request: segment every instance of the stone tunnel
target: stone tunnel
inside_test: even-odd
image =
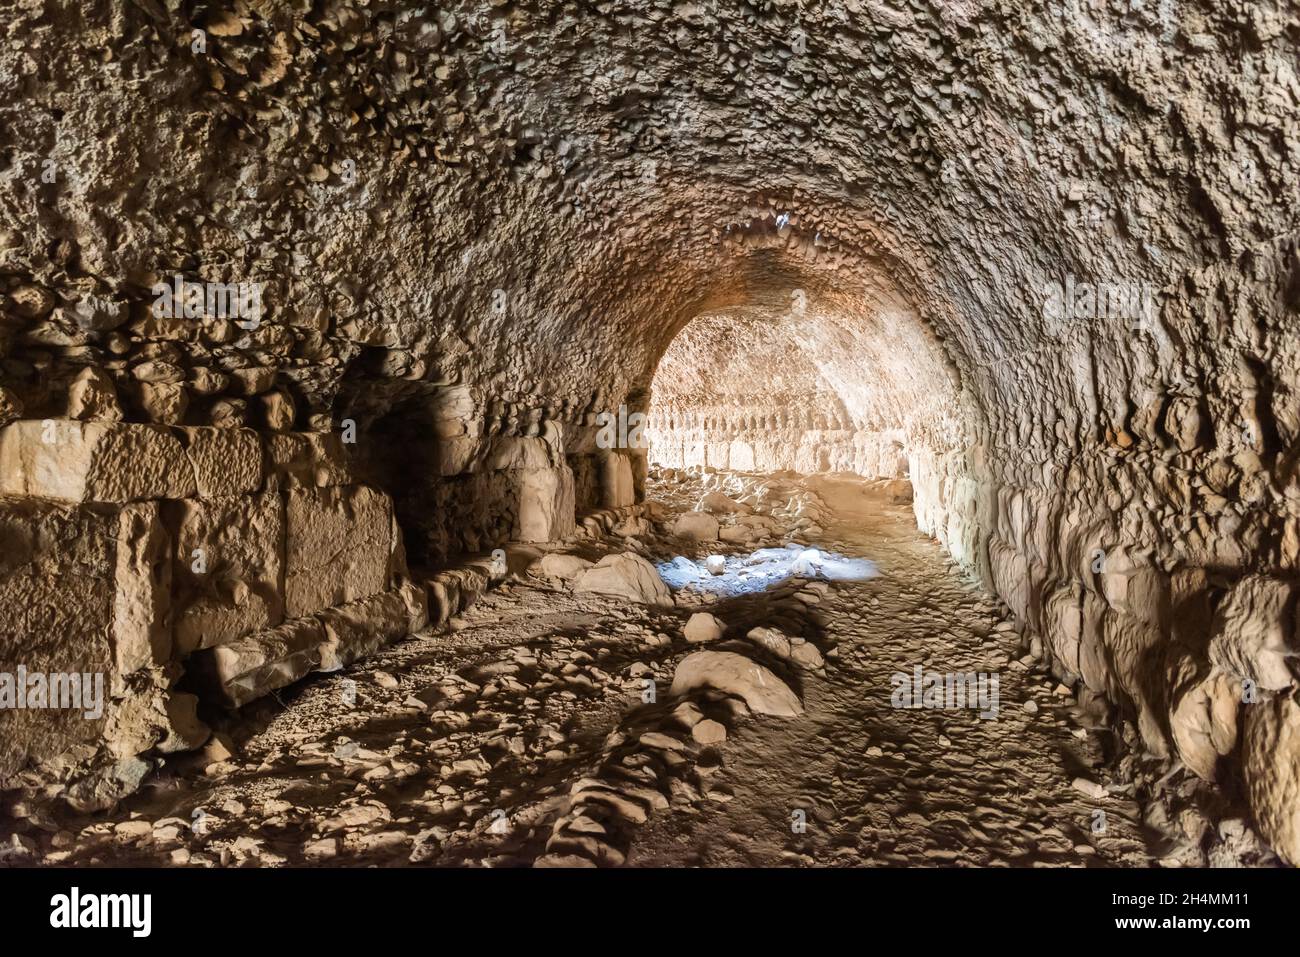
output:
[[[1273,0],[1078,0],[1054,6],[954,0],[449,1],[425,6],[361,0],[31,0],[0,20],[0,861],[27,863],[791,864],[852,863],[1300,865],[1300,194],[1296,9]],[[991,710],[954,704],[952,674],[993,677]],[[959,821],[925,797],[969,803]]]

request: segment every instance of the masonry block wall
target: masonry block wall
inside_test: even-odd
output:
[[[9,709],[0,712],[0,787],[26,772],[67,780],[86,770],[104,771],[78,795],[88,805],[111,797],[117,783],[127,790],[145,771],[140,755],[195,747],[206,735],[195,715],[194,691],[234,707],[315,670],[348,662],[380,640],[408,633],[425,623],[425,599],[408,575],[389,496],[355,479],[338,435],[65,420],[25,420],[0,429],[0,524],[5,542],[0,590],[0,661],[40,672],[102,673],[107,677],[104,717],[88,722],[78,713]]]
[[[459,572],[410,574],[392,497],[360,479],[361,459],[337,433],[260,432],[252,429],[48,419],[16,421],[0,430],[0,607],[0,661],[40,672],[103,673],[106,677],[105,715],[93,721],[67,711],[0,710],[0,789],[27,773],[62,782],[86,806],[104,803],[139,784],[152,756],[199,746],[207,735],[196,715],[197,698],[216,706],[237,708],[319,670],[337,670],[380,646],[426,626],[430,615],[442,623],[487,586],[491,563],[465,564],[469,556],[510,542],[552,541],[574,533],[578,506],[562,430],[552,426],[544,437],[453,435],[438,448],[446,467],[422,478],[422,490],[457,478],[475,483],[474,509],[492,533],[437,557],[462,563]],[[632,457],[598,451],[588,428],[571,456],[591,460],[596,483],[582,509],[627,507],[635,500]]]

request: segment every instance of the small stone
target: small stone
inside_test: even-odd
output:
[[[1075,790],[1094,800],[1101,800],[1107,798],[1109,793],[1105,787],[1087,779],[1081,777],[1077,777],[1072,780],[1071,785]]]
[[[727,734],[725,726],[718,722],[711,719],[705,719],[698,722],[692,729],[692,736],[697,743],[707,746],[717,744],[725,741]]]
[[[111,377],[101,369],[86,366],[69,387],[67,417],[85,421],[93,420],[117,422],[122,420],[123,414]]]
[[[705,612],[697,612],[692,615],[685,626],[683,633],[687,641],[691,643],[706,643],[718,640],[722,635],[724,629],[723,624],[717,617]]]
[[[694,702],[686,701],[675,707],[672,713],[672,718],[688,730],[692,728],[703,719],[703,714]]]
[[[282,390],[274,390],[258,397],[262,407],[264,420],[268,429],[277,432],[288,432],[293,429],[296,416],[296,409],[292,398]]]
[[[645,732],[639,736],[638,741],[641,745],[656,749],[674,751],[683,749],[684,745],[681,740],[659,732]]]
[[[336,838],[325,838],[306,843],[303,848],[303,856],[310,861],[317,861],[333,859],[338,854],[338,842]]]
[[[36,845],[32,840],[24,835],[13,833],[7,838],[0,842],[0,862],[25,860],[33,856],[36,851]]]

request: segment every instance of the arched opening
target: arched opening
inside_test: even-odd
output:
[[[759,628],[804,641],[744,646],[792,693],[775,707],[793,721],[834,697],[872,699],[894,724],[839,710],[843,742],[959,775],[922,714],[889,705],[891,673],[874,671],[862,646],[897,635],[897,656],[958,658],[1022,697],[970,739],[992,781],[994,754],[1022,763],[1062,754],[1035,800],[1086,819],[1072,798],[1140,800],[1125,819],[1190,823],[1195,839],[1174,837],[1179,863],[1300,861],[1296,608],[1300,593],[1300,266],[1293,125],[1295,25],[1278,11],[1204,4],[1088,4],[1048,15],[1024,5],[749,2],[597,5],[453,0],[435,10],[388,4],[90,4],[74,18],[28,4],[2,26],[43,54],[15,53],[14,126],[0,187],[0,403],[0,663],[104,676],[107,711],[93,721],[0,708],[0,790],[112,814],[182,753],[270,761],[284,720],[324,753],[321,775],[394,811],[384,780],[408,781],[436,825],[402,834],[404,854],[487,860],[489,799],[509,803],[522,791],[496,766],[533,760],[529,781],[607,759],[576,701],[620,735],[650,718],[697,763],[741,710],[675,673],[705,643],[733,651]],[[792,572],[766,599],[745,592],[714,634],[652,571],[680,556],[700,575],[763,547],[847,545],[855,516],[834,505],[852,481],[910,483],[910,525],[880,525],[878,540],[901,573],[847,585]],[[544,858],[548,842],[609,864],[634,846],[577,835],[525,787],[518,860]],[[412,750],[376,774],[334,754],[332,734],[363,736],[392,719]],[[701,742],[635,695],[654,692],[709,714]],[[908,833],[908,853],[957,853],[928,820]],[[1108,863],[1153,862],[1125,842],[1083,836]],[[306,823],[282,858],[302,864],[328,851]],[[896,862],[882,835],[899,822],[876,815],[863,860]],[[294,706],[369,681],[360,708]],[[619,812],[651,819],[680,783]],[[1259,841],[1216,830],[1206,816],[1248,820]],[[34,818],[18,827],[41,853],[54,850]],[[658,476],[632,434],[644,413]],[[799,744],[774,732],[762,745],[788,757]],[[219,708],[199,721],[193,689]],[[619,751],[637,768],[660,759]]]

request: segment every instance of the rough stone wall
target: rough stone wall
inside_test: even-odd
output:
[[[102,741],[109,741],[116,775],[137,782],[144,768],[131,766],[134,756],[164,739],[170,722],[159,687],[169,683],[163,667],[172,651],[166,637],[155,627],[157,596],[165,589],[170,566],[153,553],[162,534],[157,503],[134,503],[100,510],[23,498],[0,498],[0,532],[4,545],[0,569],[0,606],[4,608],[0,634],[0,659],[11,674],[19,664],[34,673],[100,674],[99,702],[81,701],[79,707],[53,711],[9,705],[0,712],[0,782],[8,783],[31,762],[41,762],[53,778],[69,776],[77,765],[97,757]]]
[[[5,674],[87,675],[104,686],[96,707],[47,709],[54,701],[0,708],[0,789],[40,781],[58,782],[80,806],[99,807],[136,786],[158,755],[202,745],[208,733],[196,716],[197,694],[212,704],[237,706],[321,668],[330,668],[423,625],[425,596],[410,582],[389,496],[355,480],[339,437],[310,433],[260,434],[254,430],[48,419],[17,421],[0,430],[0,531],[5,545],[0,574],[0,663]]]
[[[519,496],[480,494],[496,438],[565,437],[548,451],[552,478],[527,494],[567,506],[563,460],[578,504],[622,488],[623,464],[581,449],[596,412],[646,403],[658,359],[695,316],[727,314],[769,324],[803,291],[802,333],[845,433],[902,429],[919,521],[1039,629],[1058,668],[1112,698],[1141,728],[1144,741],[1208,770],[1203,745],[1241,758],[1252,795],[1293,794],[1298,776],[1294,706],[1300,409],[1296,21],[1288,5],[1250,0],[1133,3],[777,2],[590,4],[543,0],[421,8],[341,2],[199,4],[101,1],[21,4],[0,22],[0,209],[0,409],[5,417],[330,432],[355,424],[360,459],[375,462],[387,417],[452,400],[481,428],[423,439],[450,462],[445,493],[420,491],[429,476],[392,488],[402,516],[488,501],[471,537],[438,516],[420,534],[429,555],[449,555],[513,532]],[[157,316],[153,285],[173,278],[260,283],[264,313],[254,329],[208,310],[184,319]],[[1149,290],[1150,309],[1098,304],[1096,285]],[[1260,685],[1261,706],[1231,702],[1243,677]],[[1269,840],[1294,843],[1294,823],[1265,824]]]

